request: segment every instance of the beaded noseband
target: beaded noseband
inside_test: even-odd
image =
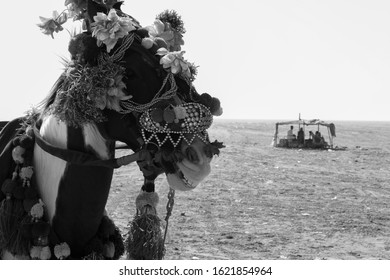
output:
[[[189,145],[192,144],[196,137],[200,139],[205,143],[209,143],[209,138],[206,130],[211,126],[213,119],[211,112],[206,106],[198,103],[185,103],[175,106],[171,105],[164,109],[158,108],[149,109],[142,114],[139,121],[142,128],[141,131],[143,139],[147,145],[149,143],[154,143],[153,140],[157,141],[158,146],[161,147],[165,142],[170,141],[173,146],[176,147],[182,139]],[[176,137],[172,137],[172,135],[176,135]]]

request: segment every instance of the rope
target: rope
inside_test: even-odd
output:
[[[127,100],[121,101],[121,108],[122,106],[120,113],[125,114],[133,112],[143,113],[144,112],[160,101],[169,99],[175,96],[177,92],[177,86],[174,77],[172,73],[169,73],[164,80],[161,88],[150,102],[145,104],[139,104],[131,100]],[[170,86],[169,90],[163,93],[162,92],[163,90],[166,86],[169,81]]]
[[[122,60],[124,56],[127,49],[131,46],[134,41],[134,35],[135,34],[131,33],[124,37],[124,38],[121,45],[115,51],[112,55],[105,53],[101,56],[99,58],[99,62],[109,61],[118,62]]]
[[[168,200],[166,208],[167,212],[165,219],[166,223],[165,231],[164,234],[163,245],[165,244],[166,236],[167,236],[168,226],[169,219],[172,213],[172,211],[174,204],[174,200],[175,190],[172,188],[170,188],[170,190],[168,194]]]
[[[131,33],[125,37],[124,38],[121,45],[120,46],[110,57],[114,61],[121,61],[126,51],[132,44],[134,40],[134,35],[135,34]]]
[[[166,100],[171,98],[175,96],[177,92],[177,86],[174,77],[173,73],[169,73],[164,79],[163,83],[161,87],[157,93],[149,103],[145,104],[139,104],[129,99],[127,100],[121,101],[121,107],[120,113],[125,114],[133,112],[142,113],[144,112],[157,103],[162,100]],[[99,57],[99,63],[104,63],[105,61],[109,61],[118,62],[122,60],[127,50],[133,43],[135,38],[140,41],[140,38],[133,33],[131,33],[124,37],[121,45],[115,51],[112,55],[105,53]],[[166,87],[169,81],[170,89],[164,92],[163,92]]]

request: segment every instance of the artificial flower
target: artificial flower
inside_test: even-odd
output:
[[[53,33],[54,35],[54,32],[58,33],[58,32],[63,30],[62,24],[64,24],[67,20],[68,16],[66,12],[62,12],[60,15],[57,11],[53,11],[52,16],[52,18],[39,17],[42,22],[43,23],[38,24],[38,27],[40,27],[43,33],[47,35],[51,35],[52,38],[54,38]]]
[[[38,219],[42,218],[44,213],[44,205],[41,199],[40,199],[38,203],[37,203],[31,208],[30,213],[33,218]]]
[[[70,248],[66,242],[62,242],[64,243],[58,244],[54,247],[54,255],[55,255],[57,259],[64,259],[70,256]]]
[[[115,96],[119,98],[123,97],[126,95],[123,91],[126,87],[125,83],[122,81],[123,77],[123,75],[119,75],[112,79],[111,78],[110,84],[110,88],[108,92],[108,95],[111,96]]]
[[[169,23],[165,23],[158,19],[156,19],[153,25],[146,27],[149,33],[149,36],[154,39],[157,38],[161,38],[166,42],[169,51],[180,51],[181,49],[181,45],[184,45],[184,41],[182,38],[182,34],[172,29]]]
[[[179,74],[179,73],[183,74],[186,78],[191,78],[190,64],[183,58],[184,51],[180,51],[168,52],[168,50],[163,48],[160,48],[157,52],[158,55],[162,56],[160,60],[160,64],[162,64],[164,69],[169,69],[170,67],[170,71],[174,74]]]
[[[132,96],[130,95],[125,95],[127,94],[123,91],[126,87],[125,83],[122,81],[123,77],[122,75],[118,75],[115,79],[112,79],[112,84],[109,90],[108,91],[108,95],[106,98],[106,108],[111,109],[116,111],[120,111],[120,101],[125,100],[132,98]]]
[[[68,17],[73,18],[74,18],[74,20],[80,19],[81,16],[84,10],[86,9],[87,5],[87,0],[66,0],[64,5],[67,7],[68,11]]]
[[[104,13],[98,13],[94,17],[94,21],[95,21],[92,25],[92,36],[96,37],[98,46],[100,47],[102,43],[106,44],[107,52],[110,52],[114,47],[119,39],[124,37],[131,31],[136,30],[132,21],[129,17],[119,17],[117,14],[115,9],[110,9],[108,16]]]
[[[20,179],[31,179],[31,178],[33,174],[34,173],[33,168],[32,166],[27,166],[29,167],[23,167],[21,168],[19,176],[22,178]]]
[[[179,51],[181,50],[181,46],[184,45],[183,35],[181,33],[174,31],[174,36],[172,40],[167,41],[167,43],[171,51]]]

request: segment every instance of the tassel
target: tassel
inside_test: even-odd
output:
[[[158,201],[158,197],[157,193],[151,192],[141,192],[136,199],[137,213],[130,225],[129,235],[126,241],[126,245],[129,259],[152,260],[162,259],[165,254],[164,240],[161,228],[161,221],[157,214],[156,208]]]
[[[14,248],[15,246],[13,243],[21,222],[26,215],[24,210],[22,201],[13,199],[8,193],[7,198],[2,201],[0,207],[0,249],[4,249]],[[23,251],[23,248],[20,249]]]
[[[162,232],[159,217],[153,214],[143,214],[139,215],[136,215],[131,223],[130,228],[129,234],[128,238],[126,242],[128,254],[128,259],[145,260],[160,260],[164,257],[165,253],[165,249],[164,245]]]
[[[32,245],[31,238],[31,219],[32,218],[27,215],[26,214],[21,222],[21,223],[17,229],[15,234],[12,235],[10,241],[9,240],[8,250],[14,255],[19,255],[28,256],[30,253],[30,249]]]

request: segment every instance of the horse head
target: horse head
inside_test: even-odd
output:
[[[161,38],[155,39],[149,47],[146,42],[151,40],[150,29],[140,27],[137,22],[133,22],[134,29],[118,41],[108,54],[104,47],[98,47],[98,39],[90,34],[82,34],[72,40],[69,49],[74,60],[90,67],[111,67],[111,62],[121,69],[116,77],[110,77],[114,80],[120,79],[115,90],[120,93],[116,96],[109,96],[104,104],[100,108],[104,119],[102,123],[108,137],[114,140],[123,142],[134,151],[147,150],[151,156],[147,159],[138,161],[141,170],[148,181],[153,181],[160,173],[165,173],[169,184],[172,188],[180,190],[189,190],[194,188],[210,174],[210,163],[213,156],[219,153],[222,144],[216,141],[211,144],[207,131],[213,120],[213,114],[218,116],[221,112],[220,101],[206,93],[199,95],[192,83],[196,74],[196,68],[182,58],[183,52],[178,51],[181,46],[168,46]],[[94,14],[90,14],[90,18],[100,19]],[[117,8],[116,13],[126,16]],[[176,25],[176,29],[184,29]]]

